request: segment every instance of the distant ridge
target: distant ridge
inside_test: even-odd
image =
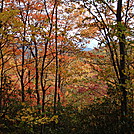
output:
[[[91,48],[86,48],[82,49],[82,51],[90,51],[94,49]]]

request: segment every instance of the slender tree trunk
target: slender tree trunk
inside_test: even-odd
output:
[[[26,29],[26,22],[24,22],[24,33],[23,37],[24,35],[23,39],[22,50],[22,61],[21,65],[22,63],[21,68],[22,66],[20,78],[21,80],[21,86],[22,98],[22,102],[25,102],[25,93],[24,89],[25,91],[24,79],[24,75],[25,69],[24,71],[25,57],[25,43]]]
[[[25,100],[24,86],[24,59],[25,61],[24,56],[25,52],[23,51],[25,51],[25,47],[23,43],[22,48],[22,64],[21,77],[21,86],[22,98],[22,102],[26,101]]]
[[[45,100],[46,94],[46,90],[49,89],[50,86],[47,87],[47,88],[42,91],[43,92],[42,101],[42,113],[46,112],[45,111]],[[47,81],[46,80],[48,76],[46,72],[45,78],[44,87],[45,89]]]
[[[38,65],[38,51],[37,44],[34,40],[35,46],[35,61],[36,75],[36,85],[35,89],[36,87],[37,100],[37,105],[41,104],[40,103],[40,99],[39,90],[38,82],[39,84],[39,78]]]
[[[21,80],[21,86],[22,98],[22,102],[25,102],[25,89],[24,78],[25,68],[24,70],[25,61],[25,57],[26,43],[25,45],[26,39],[26,29],[28,17],[28,9],[26,13],[25,19],[22,17],[24,17],[22,12],[24,12],[20,10],[20,14],[22,19],[22,21],[24,25],[23,35],[23,39],[21,40],[23,40],[22,47],[22,61],[21,65],[22,63],[21,68],[22,66],[20,78]]]
[[[58,74],[58,90],[62,91],[61,90],[61,76],[62,75]],[[61,97],[60,99],[60,94],[58,92],[58,103],[60,103]],[[60,67],[59,66],[59,68],[60,68]]]
[[[125,67],[125,54],[126,56],[125,47],[125,35],[123,33],[122,26],[123,28],[122,19],[121,13],[122,11],[122,0],[118,0],[117,7],[117,20],[118,32],[119,36],[118,34],[119,44],[120,56],[120,60],[119,73],[120,77],[119,82],[119,87],[122,93],[121,107],[121,111],[122,117],[126,116],[127,114],[127,93],[125,85],[126,83]]]
[[[42,113],[44,110],[45,100],[46,90],[48,89],[45,89],[44,78],[44,72],[45,68],[44,65],[45,67],[45,62],[47,57],[47,53],[48,47],[49,39],[47,39],[45,44],[45,48],[42,62],[41,69],[40,77],[41,89],[43,94],[42,103]],[[54,5],[52,13],[52,17],[50,17],[47,10],[46,1],[44,1],[45,11],[46,9],[47,17],[49,18],[50,28],[48,37],[50,38],[52,31],[53,26],[52,21],[53,23],[53,16],[55,7],[55,3]],[[45,134],[45,127],[43,124],[41,127],[41,134]]]
[[[30,84],[31,78],[31,72],[32,71],[28,70],[28,81]],[[29,84],[28,91],[30,100],[31,100],[31,96],[32,98],[31,93],[31,88]]]
[[[1,42],[0,45],[0,54],[1,60],[0,58],[1,62],[1,66],[0,64],[1,68],[0,75],[0,113],[2,109],[2,94],[3,90],[2,92],[3,88],[3,84],[4,72],[4,59],[2,51]]]
[[[58,88],[60,91],[61,92],[62,92],[61,83],[61,78],[62,80],[61,72],[63,71],[60,70],[62,63],[62,59],[58,59],[59,64],[58,62],[59,69],[58,74]],[[61,45],[59,53],[59,55],[63,55],[62,48],[63,50],[62,46],[63,45]],[[58,102],[60,105],[61,97],[60,99],[60,94],[58,92]]]
[[[54,114],[56,114],[57,110],[56,106],[57,107],[56,105],[57,101],[57,96],[58,82],[58,49],[57,36],[57,0],[55,0],[56,6],[55,14],[56,16],[55,29],[55,44],[56,58],[56,68],[55,81],[55,86],[54,99]]]
[[[0,114],[2,111],[2,94],[3,84],[4,70],[4,59],[2,51],[2,45],[0,41],[0,57],[1,63],[0,67],[1,65],[0,78]],[[1,1],[1,7],[0,12],[1,14],[3,10],[4,0]],[[0,28],[2,28],[2,24],[1,23],[3,22],[0,22]]]

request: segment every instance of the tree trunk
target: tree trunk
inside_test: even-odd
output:
[[[0,57],[1,63],[0,67],[1,65],[0,78],[0,114],[2,111],[2,92],[3,84],[3,80],[4,74],[3,76],[4,72],[4,59],[2,51],[2,45],[0,41]],[[0,13],[2,13],[3,10],[4,0],[2,0],[1,5]],[[2,28],[2,24],[1,23],[3,22],[0,22],[0,28]]]
[[[55,68],[56,66],[55,80],[55,86],[54,99],[54,114],[56,114],[57,110],[56,106],[57,100],[57,96],[58,82],[58,50],[57,37],[57,0],[55,0],[56,6],[55,15],[56,13],[55,17],[56,15],[55,28],[55,44],[56,58],[56,63]]]
[[[40,95],[38,89],[39,91],[38,87],[39,88],[38,84],[39,82],[39,78],[38,65],[38,51],[37,44],[34,40],[35,46],[35,61],[36,75],[36,85],[35,85],[37,97],[37,105],[41,104],[40,103]]]
[[[118,0],[117,7],[117,25],[118,27],[117,28],[119,36],[118,34],[119,45],[120,55],[120,60],[119,73],[120,77],[119,82],[119,87],[122,93],[121,108],[121,114],[122,114],[121,116],[123,117],[127,115],[127,93],[125,85],[126,83],[125,67],[125,54],[126,56],[125,47],[125,34],[124,36],[122,28],[124,25],[122,23],[122,18],[121,14],[122,10],[122,0]]]

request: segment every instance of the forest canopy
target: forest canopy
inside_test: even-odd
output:
[[[134,132],[133,123],[133,109],[134,69],[134,28],[134,8],[134,0],[38,0],[1,0],[0,5],[0,133],[3,134],[51,134],[110,134],[131,134]],[[97,47],[90,49],[90,45],[95,41]]]

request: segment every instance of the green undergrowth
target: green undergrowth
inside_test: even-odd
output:
[[[97,103],[91,104],[80,109],[80,108],[68,105],[64,106],[58,106],[57,113],[56,115],[53,115],[52,111],[52,107],[50,107],[46,108],[46,112],[41,114],[38,107],[29,107],[29,105],[23,103],[19,103],[17,102],[5,108],[5,110],[1,113],[0,124],[0,134],[124,134],[132,134],[133,132],[132,117],[131,108],[129,109],[128,114],[122,122],[122,120],[120,116],[120,107],[109,99],[105,99],[102,103]]]

